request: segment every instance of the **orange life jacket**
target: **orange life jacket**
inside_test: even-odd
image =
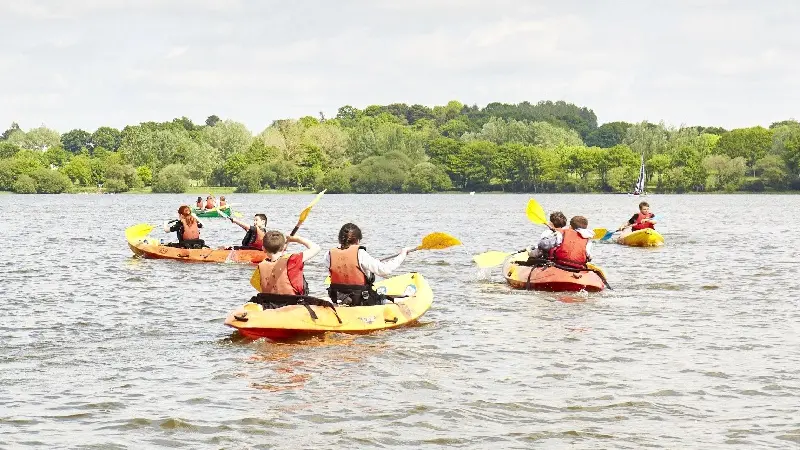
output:
[[[205,209],[211,209],[215,208],[215,204],[213,199],[210,199],[206,201]]]
[[[654,213],[649,213],[646,215],[638,212],[635,222],[632,227],[633,231],[649,228],[654,230],[654,224],[650,222],[643,222],[644,219],[648,219],[654,217]]]
[[[571,228],[564,228],[559,231],[562,235],[562,241],[560,245],[551,250],[551,255],[556,263],[565,266],[579,268],[585,268],[587,261],[586,247],[589,239],[583,237],[575,230]]]
[[[182,240],[195,240],[200,238],[200,234],[198,224],[198,223],[195,219],[191,225],[188,224],[185,219],[181,219],[181,221],[183,228]]]
[[[360,247],[357,245],[351,245],[345,249],[334,248],[330,250],[330,270],[331,285],[335,284],[361,286],[367,285],[367,277],[361,269],[358,260],[358,254]]]
[[[282,295],[304,295],[303,264],[302,257],[302,253],[282,256],[277,261],[271,261],[267,259],[258,264],[261,286],[261,292],[266,293]],[[299,256],[299,263],[297,259]]]

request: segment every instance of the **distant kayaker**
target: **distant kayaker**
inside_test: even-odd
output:
[[[196,208],[202,210],[203,208],[203,204],[202,197],[198,195],[196,203]]]
[[[550,256],[556,264],[568,267],[585,269],[587,262],[591,261],[591,240],[595,234],[590,230],[588,230],[588,219],[582,216],[575,216],[570,219],[570,227],[557,230],[556,241],[557,246],[550,251]]]
[[[181,205],[178,210],[179,219],[176,221],[164,223],[164,232],[177,232],[178,243],[169,243],[166,246],[188,248],[204,248],[204,242],[200,237],[200,233],[199,229],[204,226],[192,214],[190,207],[186,205]]]
[[[209,210],[211,209],[215,209],[216,205],[215,199],[213,195],[209,195],[206,199],[205,209]]]
[[[635,231],[647,228],[654,229],[657,222],[652,218],[656,215],[650,212],[650,207],[647,201],[642,201],[639,205],[639,212],[635,214],[629,219],[627,223],[619,227],[617,231],[621,231],[631,226],[632,231]]]
[[[548,225],[548,229],[542,233],[536,247],[528,247],[527,249],[530,259],[536,260],[538,259],[547,258],[551,249],[557,245],[557,240],[558,230],[567,226],[567,220],[564,214],[559,211],[555,211],[550,214]]]
[[[385,262],[376,259],[368,254],[366,248],[360,245],[362,233],[359,227],[352,223],[347,223],[341,227],[338,237],[340,246],[331,250],[326,254],[325,263],[329,270],[331,282],[328,292],[332,301],[338,305],[353,306],[366,306],[379,304],[383,301],[372,286],[375,280],[375,276],[388,277],[404,260],[410,248],[403,248],[397,256]]]
[[[263,248],[267,257],[258,265],[261,293],[283,295],[305,295],[308,290],[303,271],[304,263],[318,254],[320,250],[319,246],[307,239],[297,236],[285,237],[281,231],[266,231],[263,241]],[[288,244],[294,242],[305,246],[306,250],[300,253],[282,254]]]
[[[254,216],[254,220],[252,226],[231,216],[229,220],[233,223],[239,226],[247,232],[242,241],[241,248],[246,248],[258,250],[261,250],[263,245],[263,240],[267,232],[266,228],[267,222],[267,215],[259,213]]]
[[[219,208],[222,209],[226,208],[227,206],[227,204],[225,196],[221,196],[220,199],[219,204]]]

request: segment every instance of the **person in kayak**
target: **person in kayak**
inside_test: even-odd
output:
[[[198,195],[196,203],[196,208],[202,210],[203,208],[203,204],[202,197]]]
[[[206,199],[205,208],[206,209],[208,210],[213,209],[217,206],[216,205],[215,199],[213,195],[208,195]]]
[[[586,269],[587,262],[591,261],[591,249],[594,233],[588,229],[588,219],[582,216],[575,216],[570,219],[570,227],[557,230],[556,239],[556,247],[550,250],[550,257],[557,265],[579,269]]]
[[[266,234],[267,217],[265,214],[259,213],[254,216],[254,221],[252,225],[250,225],[231,216],[228,218],[231,222],[239,226],[247,232],[243,239],[240,247],[235,247],[235,249],[247,249],[262,250],[263,241]]]
[[[305,295],[308,291],[307,283],[303,273],[304,263],[318,254],[320,250],[319,246],[307,239],[297,236],[285,237],[283,232],[272,230],[266,232],[263,241],[263,249],[267,256],[258,266],[260,281],[261,293],[281,296],[286,295]],[[293,242],[306,246],[306,250],[300,253],[282,254],[285,250],[287,245]]]
[[[225,196],[221,196],[220,199],[219,204],[219,208],[222,209],[226,208],[227,206],[227,204]]]
[[[165,244],[171,247],[178,247],[190,249],[205,247],[205,243],[200,237],[200,230],[203,226],[192,213],[191,209],[186,205],[181,205],[178,210],[179,220],[164,223],[164,232],[177,232],[178,243]]]
[[[555,211],[550,214],[548,225],[548,229],[543,232],[535,248],[531,246],[527,248],[529,258],[529,262],[534,263],[538,260],[549,257],[550,250],[556,246],[557,242],[558,229],[564,228],[567,224],[567,220],[564,214],[560,211]]]
[[[325,264],[329,271],[331,283],[328,292],[331,299],[336,305],[353,306],[367,306],[381,304],[384,299],[372,288],[376,275],[386,278],[404,261],[410,248],[403,248],[397,256],[388,261],[383,262],[369,255],[365,247],[361,246],[362,233],[359,227],[352,223],[347,223],[341,227],[338,235],[339,247],[331,249],[325,256]]]
[[[652,218],[655,216],[650,210],[648,202],[644,201],[639,204],[639,212],[633,215],[628,221],[628,222],[619,227],[617,231],[621,231],[629,227],[634,231],[648,228],[655,229],[656,221]]]

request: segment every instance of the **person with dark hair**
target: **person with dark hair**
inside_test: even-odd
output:
[[[272,230],[265,233],[263,240],[263,249],[267,256],[258,266],[260,281],[261,293],[279,295],[306,295],[308,290],[303,271],[305,262],[318,254],[320,250],[319,246],[307,239],[297,236],[285,237],[283,232]],[[299,243],[307,248],[301,253],[282,254],[285,250],[287,245],[293,242]]]
[[[530,259],[538,259],[547,258],[551,249],[557,245],[557,234],[559,229],[566,227],[567,223],[565,215],[559,211],[555,211],[550,214],[548,225],[547,223],[548,229],[543,232],[537,244],[536,248],[528,247],[527,249]]]
[[[331,282],[328,292],[332,301],[338,305],[353,306],[367,306],[381,303],[381,299],[372,286],[375,280],[375,276],[387,277],[403,262],[411,248],[403,248],[397,256],[386,262],[381,261],[369,255],[365,247],[361,246],[362,234],[360,228],[352,223],[346,223],[339,231],[338,239],[340,246],[332,249],[326,254],[325,263],[329,270]]]
[[[632,231],[635,231],[647,228],[654,229],[657,222],[653,219],[655,215],[650,210],[649,202],[643,201],[639,203],[639,212],[633,215],[628,221],[628,222],[619,227],[617,231],[621,231],[631,226]]]
[[[196,202],[196,208],[199,209],[203,210],[203,204],[202,197],[200,196],[198,196]]]
[[[550,252],[550,256],[556,264],[572,268],[585,269],[587,262],[591,261],[591,240],[595,234],[590,230],[588,230],[588,219],[582,216],[575,216],[570,219],[570,228],[563,228],[557,231],[556,242],[556,246]]]
[[[181,205],[178,210],[179,219],[172,222],[171,226],[169,221],[164,223],[164,232],[177,232],[178,243],[166,244],[171,247],[194,248],[204,248],[204,242],[200,237],[200,233],[199,229],[204,225],[193,215],[190,207],[186,205]]]
[[[267,217],[264,213],[255,214],[253,225],[250,225],[242,221],[236,219],[231,216],[228,220],[246,230],[246,234],[242,240],[241,247],[239,248],[261,250],[263,244],[263,240],[266,233]]]
[[[219,200],[219,208],[221,209],[225,209],[227,206],[227,202],[225,196],[221,196]]]
[[[206,199],[205,208],[206,209],[208,210],[216,208],[216,203],[215,199],[213,195],[209,194]]]

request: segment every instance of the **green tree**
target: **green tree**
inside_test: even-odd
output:
[[[74,129],[66,133],[62,134],[60,140],[63,148],[76,155],[82,148],[91,148],[91,141],[92,135],[84,130],[78,129]]]
[[[206,126],[210,127],[214,127],[218,123],[219,123],[221,119],[216,115],[212,115],[208,117],[207,118],[205,122]]]
[[[236,176],[235,182],[236,184],[236,192],[243,193],[255,193],[263,188],[264,171],[265,173],[264,166],[254,165],[250,165]]]
[[[115,152],[119,147],[121,143],[121,132],[115,128],[109,127],[100,127],[91,135],[90,142],[92,148],[101,147]]]
[[[120,193],[129,191],[130,187],[126,184],[124,180],[116,178],[107,178],[103,184],[103,188],[105,192],[116,193]]]
[[[732,158],[742,157],[746,160],[749,167],[754,168],[755,162],[765,156],[772,146],[772,131],[758,126],[756,127],[736,129],[722,135],[717,145],[716,152]]]
[[[768,186],[776,190],[785,188],[788,177],[785,161],[776,155],[767,155],[755,163],[755,168],[762,181]]]
[[[222,159],[225,159],[232,154],[245,152],[250,146],[254,138],[252,134],[243,123],[227,120],[226,121],[218,122],[213,126],[206,127],[202,130],[203,138],[208,143],[214,148],[218,150]]]
[[[658,176],[657,188],[660,190],[662,187],[662,177],[665,171],[668,170],[671,164],[671,159],[669,155],[663,154],[655,154],[647,160],[646,165],[647,172]]]
[[[46,164],[50,166],[61,167],[68,163],[72,155],[66,151],[63,147],[59,146],[54,146],[49,148],[45,151],[43,156]]]
[[[339,169],[334,169],[325,173],[317,189],[325,189],[330,193],[335,194],[352,192],[351,179],[352,179],[350,170],[346,168]]]
[[[14,131],[21,131],[19,126],[16,122],[12,122],[11,126],[3,132],[1,136],[0,135],[0,140],[6,141]]]
[[[94,179],[93,180],[92,163],[90,158],[84,155],[77,155],[62,167],[61,171],[73,181],[71,182],[84,186],[88,186],[93,185]]]
[[[136,172],[139,178],[144,186],[151,186],[153,179],[153,175],[151,169],[147,166],[140,166],[136,168]]]
[[[36,184],[36,191],[41,194],[57,194],[65,192],[69,190],[72,184],[69,178],[65,175],[57,171],[44,168],[40,168],[33,172],[31,175]]]
[[[0,159],[0,191],[9,191],[13,189],[14,182],[15,182],[19,174],[15,165],[14,161],[7,159]]]
[[[188,172],[185,166],[178,164],[172,164],[164,167],[157,175],[154,183],[152,187],[152,192],[163,193],[183,193],[187,191],[189,186]]]
[[[631,124],[626,122],[610,122],[602,125],[588,134],[586,140],[586,146],[608,148],[622,144],[624,139]]]
[[[21,174],[16,180],[13,185],[13,192],[20,194],[33,194],[37,193],[36,187],[36,183],[33,178],[25,174]]]
[[[8,142],[16,145],[24,149],[43,151],[52,146],[60,145],[60,135],[57,131],[41,126],[43,127],[34,128],[26,132],[20,130],[12,131],[7,140]]]
[[[10,158],[14,156],[21,150],[19,146],[13,144],[8,142],[0,142],[0,159]]]
[[[429,162],[426,162],[415,165],[401,187],[404,192],[415,193],[429,193],[443,191],[452,189],[452,185],[451,181],[445,172],[440,168]]]

